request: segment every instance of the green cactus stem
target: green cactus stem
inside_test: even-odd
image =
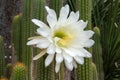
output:
[[[94,46],[93,47],[93,52],[94,56],[93,54],[93,60],[97,68],[98,75],[99,79],[97,80],[104,80],[104,76],[103,65],[102,53],[102,49],[100,41],[100,31],[98,27],[96,27],[93,29],[95,33],[93,38],[95,42]]]
[[[88,24],[86,29],[91,29],[91,16],[92,4],[92,0],[76,0],[76,11],[78,11],[79,9],[80,13],[80,19],[85,20],[83,21],[88,21]],[[93,80],[92,67],[91,62],[92,64],[92,60],[90,59],[85,59],[85,61],[84,65],[79,65],[76,71],[77,71],[77,80]],[[92,48],[90,48],[89,51],[90,52],[92,53]]]
[[[0,38],[0,77],[4,75],[4,56],[3,43],[3,39],[1,35]]]
[[[26,80],[26,68],[24,64],[22,63],[18,63],[14,65],[16,66],[13,67],[12,75],[11,79],[14,80]]]

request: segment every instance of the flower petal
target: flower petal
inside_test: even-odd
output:
[[[54,54],[55,52],[55,45],[54,44],[50,44],[50,45],[47,49],[47,53],[50,54]]]
[[[46,51],[47,50],[44,50],[42,51],[33,58],[33,60],[36,60],[40,58],[44,55],[45,55]]]
[[[84,31],[84,36],[87,36],[87,38],[91,38],[93,36],[94,32],[90,30],[86,31]]]
[[[85,57],[85,54],[80,51],[80,49],[72,48],[73,47],[64,49],[65,52],[71,56],[74,57],[78,55],[82,57]]]
[[[79,56],[75,56],[74,58],[77,63],[82,64],[84,63],[84,58]]]
[[[88,47],[87,48],[91,47],[94,43],[95,42],[91,39],[89,40],[84,43],[84,47]]]
[[[41,21],[37,19],[32,19],[32,22],[41,28],[44,27],[48,27],[46,24]]]
[[[81,27],[83,29],[87,26],[88,22],[89,21],[84,22],[83,20],[79,20],[77,24],[77,26],[78,24],[80,28]]]
[[[72,61],[74,68],[77,68],[77,65],[75,61],[73,59],[73,63]]]
[[[65,60],[65,66],[66,66],[68,70],[72,71],[73,69],[73,64],[68,62]]]
[[[84,54],[86,55],[84,56],[89,58],[92,57],[92,54],[83,48],[81,48],[80,51]],[[81,56],[80,55],[80,57],[81,57]]]
[[[62,53],[63,57],[67,62],[71,63],[73,60],[73,58],[69,55],[63,51]]]
[[[50,42],[45,38],[41,38],[40,40],[39,38],[39,43],[35,45],[37,46],[35,47],[42,48],[47,48],[50,44]]]
[[[55,70],[55,71],[57,74],[60,69],[60,63],[56,63]]]
[[[45,7],[48,13],[47,20],[47,21],[52,29],[53,29],[55,25],[57,22],[57,16],[54,10],[53,10],[46,6],[47,7]]]
[[[56,46],[56,53],[59,53],[57,54],[62,53],[62,51],[60,47]]]
[[[27,45],[34,45],[39,43],[40,41],[40,39],[33,39],[29,41],[28,40]]]
[[[37,29],[37,33],[43,36],[43,37],[47,37],[51,35],[51,30],[47,27],[45,28],[39,28]]]
[[[50,65],[52,62],[54,58],[54,54],[49,54],[45,60],[45,65],[46,67]]]
[[[56,63],[61,63],[63,60],[63,56],[60,54],[56,54]]]
[[[71,23],[70,24],[74,22],[77,22],[79,18],[79,11],[75,12],[77,13],[71,12],[69,18],[68,16],[68,20],[67,23]]]
[[[61,8],[60,12],[60,16],[59,17],[58,22],[62,23],[66,21],[69,13],[69,7],[70,6],[66,5],[65,6]]]

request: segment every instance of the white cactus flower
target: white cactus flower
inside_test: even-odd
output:
[[[84,63],[84,57],[90,58],[92,55],[84,48],[88,48],[91,47],[94,43],[95,42],[91,39],[89,39],[93,36],[94,32],[90,30],[84,30],[87,25],[87,22],[82,21],[84,20],[79,20],[79,11],[75,12],[69,12],[69,7],[70,6],[66,5],[65,6],[61,8],[59,17],[57,20],[57,16],[54,10],[49,8],[50,7],[45,7],[48,13],[47,17],[47,21],[49,25],[49,26],[44,23],[41,21],[36,19],[32,19],[32,22],[38,26],[40,27],[37,29],[37,33],[41,36],[37,36],[29,38],[30,41],[27,42],[27,45],[33,45],[39,48],[44,50],[33,58],[33,60],[36,60],[41,57],[45,54],[47,53],[48,55],[45,61],[45,66],[49,66],[54,59],[54,57],[56,62],[55,71],[58,72],[60,68],[60,64],[64,61],[65,65],[70,71],[77,67],[77,64],[75,63],[82,64]]]

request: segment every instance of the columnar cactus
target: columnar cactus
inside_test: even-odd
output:
[[[92,30],[94,30],[95,34],[93,38],[95,42],[95,43],[93,47],[93,52],[94,56],[93,54],[93,60],[96,66],[98,74],[99,79],[97,80],[104,80],[104,76],[103,65],[102,53],[102,49],[100,41],[100,31],[98,27],[96,27]]]
[[[28,0],[23,0],[23,11],[21,15],[16,16],[13,23],[14,23],[13,37],[13,41],[15,48],[16,54],[17,52],[18,61],[21,61],[26,64],[27,70],[27,80],[32,80],[30,79],[31,61],[33,64],[32,57],[35,55],[40,52],[40,50],[30,49],[30,47],[28,46],[26,46],[27,39],[33,35],[35,35],[36,29],[37,26],[36,26],[31,23],[31,19],[34,18],[39,19],[45,22],[46,22],[46,16],[45,5],[51,6],[49,7],[53,9],[57,12],[57,16],[59,16],[58,14],[60,9],[62,6],[64,1],[66,1],[67,0],[47,0],[48,1],[49,1],[49,4],[46,3],[46,0]],[[34,75],[35,79],[40,80],[64,80],[65,78],[64,74],[65,69],[63,63],[61,66],[60,73],[56,74],[54,70],[54,67],[55,63],[53,62],[49,67],[45,68],[44,64],[45,58],[47,56],[45,56],[36,61],[34,61],[36,65],[37,66],[34,66],[36,70],[34,71],[35,73]],[[80,12],[81,18],[84,20],[88,20],[88,26],[87,28],[91,29],[91,0],[75,0],[75,4],[77,5],[74,5],[75,10],[79,10]],[[93,80],[93,75],[91,73],[92,70],[91,59],[85,59],[85,64],[81,66],[81,64],[76,71],[77,75],[77,80]],[[71,10],[73,9],[72,7]],[[12,75],[14,78],[13,74]],[[70,0],[72,1],[74,0]],[[91,52],[91,49],[90,50]]]
[[[13,68],[11,79],[14,80],[26,80],[26,68],[24,64],[22,63],[19,63],[15,64],[15,66]]]
[[[79,10],[80,12],[80,18],[84,20],[84,21],[88,21],[88,24],[87,29],[91,29],[91,16],[92,4],[92,0],[76,0],[76,10]],[[77,80],[93,80],[93,74],[91,73],[92,71],[92,64],[91,66],[92,60],[90,59],[85,59],[85,64],[84,65],[80,65],[78,69],[77,70]],[[90,47],[89,51],[92,52],[92,50]]]
[[[3,39],[1,35],[0,38],[0,77],[4,75],[4,56],[3,43]]]
[[[18,14],[20,15],[16,15],[13,20],[12,34],[12,41],[14,49],[15,54],[17,55],[17,59],[18,61],[22,61],[21,58],[22,57],[21,54],[22,53],[21,48],[21,18],[22,14]]]
[[[92,62],[93,74],[93,80],[99,80],[98,77],[98,73],[96,67],[97,66],[93,63]]]

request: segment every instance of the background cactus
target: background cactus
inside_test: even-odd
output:
[[[92,4],[92,0],[76,0],[76,7],[75,5],[76,10],[79,10],[80,12],[80,18],[85,21],[88,21],[88,24],[87,29],[91,29],[92,28],[91,25],[91,18]],[[90,59],[85,59],[85,64],[83,65],[79,65],[78,69],[76,70],[77,72],[77,80],[93,80],[93,74],[91,73],[92,69],[92,64],[91,66],[92,60]],[[92,54],[92,49],[90,49],[89,50]]]
[[[102,49],[100,41],[100,31],[98,27],[94,27],[94,29],[93,29],[95,33],[93,38],[95,42],[95,43],[93,47],[93,52],[94,56],[93,54],[93,60],[97,68],[98,76],[99,77],[98,80],[104,80],[104,76],[103,67],[103,62],[102,53]]]
[[[97,69],[95,64],[93,63],[92,62],[93,74],[93,80],[99,80],[98,75]]]
[[[13,68],[11,79],[14,80],[26,80],[26,68],[24,64],[22,63],[16,63],[14,67]]]
[[[4,64],[5,66],[4,60],[4,56],[3,43],[3,39],[1,35],[0,37],[0,77],[4,76]]]

